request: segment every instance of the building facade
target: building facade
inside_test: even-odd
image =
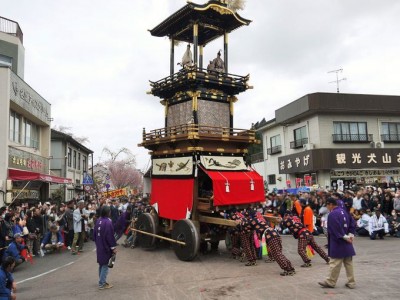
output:
[[[51,132],[51,157],[50,170],[53,175],[72,179],[71,183],[67,185],[57,187],[57,186],[51,188],[51,195],[54,197],[60,197],[62,201],[68,201],[74,198],[83,196],[85,193],[83,182],[85,174],[87,174],[89,166],[89,160],[93,158],[93,151],[84,146],[71,136],[65,133],[52,129]]]
[[[49,170],[50,144],[51,104],[24,81],[24,50],[22,36],[22,31],[16,22],[0,17],[0,189],[1,193],[0,206],[5,204],[47,201],[49,196],[49,187],[51,183],[69,183],[68,179],[50,175]]]
[[[396,96],[326,93],[314,93],[302,97],[275,111],[275,118],[269,121],[258,124],[257,130],[262,137],[263,145],[262,161],[254,164],[255,168],[263,175],[268,184],[270,190],[274,188],[279,189],[318,185],[322,187],[342,190],[357,185],[363,185],[398,186],[400,181],[400,96]]]

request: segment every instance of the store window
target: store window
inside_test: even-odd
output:
[[[394,122],[383,122],[382,125],[382,129],[381,140],[385,142],[400,142],[400,123]]]
[[[9,126],[9,140],[17,143],[21,143],[21,115],[20,115],[13,111],[10,111]]]
[[[345,141],[350,142],[368,142],[367,123],[365,122],[333,122],[334,129],[333,140],[335,142],[341,142]]]

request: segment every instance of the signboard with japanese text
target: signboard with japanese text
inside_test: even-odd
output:
[[[116,198],[118,197],[127,195],[126,189],[124,188],[122,189],[110,190],[110,191],[102,193],[102,196],[105,197],[112,198]]]
[[[9,156],[8,167],[14,169],[25,170],[39,173],[48,174],[48,160],[44,157],[40,156],[24,151],[14,148],[10,146],[9,149]]]
[[[372,148],[366,148],[364,149],[316,149],[307,151],[303,151],[295,154],[284,156],[278,158],[279,169],[279,173],[282,174],[305,173],[318,170],[333,170],[364,169],[379,169],[383,170],[388,169],[396,169],[400,168],[400,148],[386,148],[382,149]]]
[[[11,72],[10,89],[10,96],[12,101],[45,123],[50,125],[51,111],[51,105],[41,96],[27,84],[19,77],[15,74]]]

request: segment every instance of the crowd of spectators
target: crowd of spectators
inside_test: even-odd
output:
[[[43,204],[38,203],[29,207],[25,205],[4,207],[0,207],[0,256],[3,260],[9,256],[14,257],[16,266],[33,257],[38,256],[44,257],[47,254],[64,250],[71,251],[72,255],[83,251],[83,243],[93,239],[93,233],[94,225],[99,213],[99,208],[103,205],[110,205],[112,213],[111,217],[116,233],[116,239],[118,239],[125,233],[127,228],[130,224],[132,218],[145,209],[146,203],[133,197],[122,197],[115,199],[101,198],[95,201],[87,201],[74,199],[66,203],[54,204],[51,200]]]
[[[263,213],[282,217],[286,213],[284,212],[297,210],[297,215],[301,216],[303,222],[314,235],[326,233],[327,218],[329,213],[326,207],[326,198],[331,197],[342,201],[347,211],[355,220],[357,224],[356,232],[360,236],[368,236],[373,240],[377,238],[383,239],[386,234],[395,237],[400,237],[400,189],[385,189],[369,186],[367,187],[358,187],[356,191],[350,190],[346,190],[343,192],[336,191],[320,190],[308,192],[299,192],[296,194],[284,193],[280,194],[272,193],[268,194],[265,202],[259,205],[258,210]],[[282,234],[288,233],[284,228],[278,228]]]

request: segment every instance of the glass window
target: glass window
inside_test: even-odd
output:
[[[25,126],[25,139],[24,144],[29,147],[33,146],[31,144],[31,127],[32,127],[30,122],[25,120],[24,122]]]
[[[299,140],[307,138],[307,135],[306,126],[304,126],[294,130],[294,138],[295,140]]]
[[[69,146],[68,148],[67,158],[68,160],[68,167],[71,167],[72,165],[72,150]]]
[[[382,130],[382,135],[381,137],[383,141],[400,141],[400,123],[392,122],[383,122],[381,132]]]
[[[271,145],[271,148],[278,146],[281,146],[281,142],[280,135],[276,135],[276,136],[271,137],[270,141]]]
[[[83,155],[82,164],[83,168],[83,172],[86,172],[87,170],[87,160],[86,156]]]
[[[333,122],[334,132],[335,136],[336,135],[335,139],[339,141],[368,141],[367,124],[366,122]]]
[[[12,67],[12,58],[8,56],[0,54],[0,66],[3,66]]]
[[[73,168],[76,169],[77,165],[77,153],[75,149],[73,152]]]
[[[21,116],[18,114],[12,111],[10,111],[10,117],[9,124],[10,130],[9,135],[9,139],[14,142],[19,143],[21,142],[21,131],[20,133],[21,125]]]
[[[77,168],[79,171],[81,168],[81,153],[78,153],[78,160],[77,165],[78,163]]]

